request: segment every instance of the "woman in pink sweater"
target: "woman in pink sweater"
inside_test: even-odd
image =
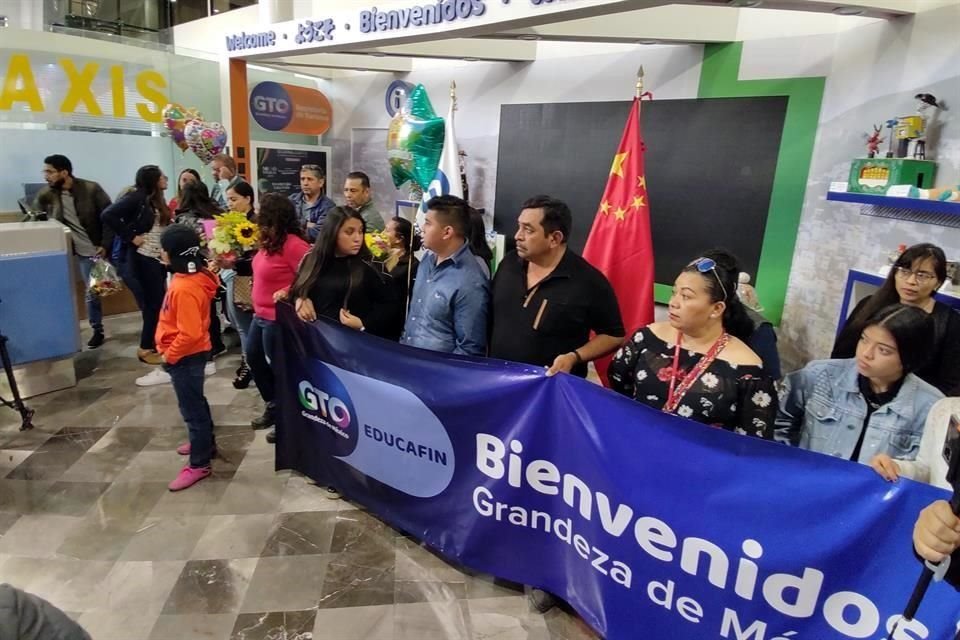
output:
[[[252,262],[253,274],[252,298],[254,315],[246,342],[246,360],[253,373],[255,383],[266,405],[263,415],[253,420],[250,425],[255,429],[271,428],[276,422],[275,397],[275,378],[270,364],[272,360],[278,333],[276,325],[276,302],[285,297],[296,276],[300,262],[310,249],[310,245],[304,239],[300,221],[290,200],[278,194],[267,194],[262,197],[257,221],[259,228],[259,249]]]

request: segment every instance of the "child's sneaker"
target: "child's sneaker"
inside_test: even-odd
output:
[[[179,491],[187,488],[195,484],[201,480],[211,475],[211,467],[194,468],[190,466],[186,466],[180,471],[178,475],[168,486],[170,491]]]
[[[177,447],[176,451],[179,455],[186,456],[190,454],[191,450],[191,446],[189,442],[187,442],[182,444]],[[217,449],[218,448],[214,447],[211,453],[211,457],[215,457],[217,454]]]

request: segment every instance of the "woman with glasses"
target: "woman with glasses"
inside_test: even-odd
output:
[[[676,279],[669,305],[669,321],[651,324],[637,331],[616,354],[609,370],[610,388],[649,406],[693,420],[740,433],[768,439],[772,436],[777,407],[773,381],[763,373],[761,359],[746,345],[754,327],[736,293],[739,271],[735,258],[723,251],[711,251],[687,265]]]
[[[943,395],[936,389],[913,374],[927,358],[932,347],[929,338],[933,322],[929,315],[916,307],[897,303],[881,309],[865,323],[855,350],[855,358],[816,361],[786,376],[781,391],[776,436],[778,440],[806,449],[869,465],[878,455],[909,461],[917,458],[928,412]]]
[[[960,315],[948,306],[935,300],[933,296],[946,279],[946,256],[941,248],[927,242],[910,247],[900,255],[880,289],[857,304],[836,339],[831,355],[833,359],[853,358],[867,320],[881,309],[895,303],[899,303],[919,308],[929,314],[933,320],[932,331],[929,338],[933,348],[930,359],[916,370],[915,374],[947,395],[960,395],[960,331]]]

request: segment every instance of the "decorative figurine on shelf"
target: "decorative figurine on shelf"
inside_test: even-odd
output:
[[[908,157],[910,142],[914,140],[913,159],[926,160],[926,144],[928,128],[933,122],[939,109],[939,105],[935,97],[927,92],[914,95],[917,102],[917,109],[914,115],[898,117],[894,133],[898,142],[897,157],[902,158]],[[927,113],[932,106],[934,110],[930,118]]]
[[[880,135],[882,130],[881,126],[874,125],[873,129],[874,129],[873,133],[867,139],[867,158],[874,158],[878,152],[880,144],[885,141]]]

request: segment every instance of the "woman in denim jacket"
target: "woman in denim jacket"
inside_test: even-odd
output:
[[[879,453],[903,460],[913,460],[917,456],[927,414],[934,403],[943,397],[942,393],[912,373],[926,362],[932,349],[930,337],[933,330],[931,316],[915,307],[895,303],[882,309],[866,323],[856,348],[856,359],[815,361],[786,377],[780,392],[780,408],[776,424],[776,439],[810,450],[867,464]]]

